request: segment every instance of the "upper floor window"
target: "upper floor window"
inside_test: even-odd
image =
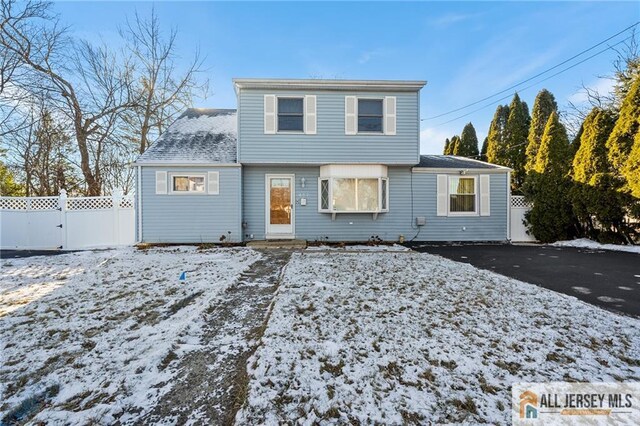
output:
[[[383,119],[384,115],[383,110],[383,99],[358,99],[358,132],[370,132],[383,133]]]
[[[278,120],[278,131],[297,131],[301,132],[304,131],[304,105],[303,98],[278,98],[278,106],[277,110]]]

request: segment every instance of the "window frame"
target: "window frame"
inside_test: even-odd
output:
[[[191,172],[173,172],[169,174],[169,190],[168,194],[173,195],[208,195],[208,179],[207,173],[203,172],[189,173]],[[178,191],[174,190],[174,179],[177,177],[185,177],[188,179],[194,177],[198,177],[203,179],[204,185],[204,191]]]
[[[389,212],[389,179],[386,177],[365,177],[343,176],[336,176],[332,177],[318,177],[318,212],[322,213],[343,214],[373,214]],[[332,205],[334,180],[338,180],[341,179],[356,179],[356,198],[357,196],[357,180],[377,180],[378,184],[377,188],[378,194],[378,209],[374,210],[334,210]],[[328,191],[327,198],[327,209],[322,208],[322,181],[328,181],[327,187]],[[385,182],[386,188],[385,198],[383,205],[382,189],[383,181]],[[357,197],[355,201],[356,207],[358,204]]]
[[[305,96],[276,96],[275,110],[276,128],[276,134],[304,134],[305,132],[306,109],[305,104]],[[279,103],[280,99],[302,100],[302,126],[301,130],[281,130],[280,127],[279,117],[280,119]],[[286,116],[292,116],[297,117],[300,115],[296,114],[285,113]]]
[[[477,175],[448,175],[447,178],[447,216],[479,216],[479,191],[478,182],[479,180]],[[451,178],[460,179],[473,179],[474,183],[474,212],[468,211],[461,212],[455,211],[451,211],[451,195],[472,195],[470,194],[459,194],[451,192]]]
[[[385,135],[385,101],[384,97],[368,97],[365,96],[361,97],[356,97],[356,135]],[[360,113],[360,100],[369,100],[380,101],[382,106],[381,125],[381,131],[360,131],[359,125]],[[369,118],[374,116],[368,115]]]

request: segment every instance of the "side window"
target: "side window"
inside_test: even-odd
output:
[[[304,105],[303,98],[278,98],[278,106],[277,110],[278,122],[278,131],[297,131],[301,132],[304,131]]]
[[[358,99],[358,133],[383,133],[383,99]]]
[[[476,200],[476,181],[474,177],[452,177],[449,178],[449,200],[450,204],[449,211],[455,213],[477,213]]]

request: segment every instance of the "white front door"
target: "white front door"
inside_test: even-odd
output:
[[[271,239],[281,239],[294,238],[294,209],[295,205],[294,198],[295,175],[268,175],[266,176],[266,192],[265,196],[266,202],[266,238]]]

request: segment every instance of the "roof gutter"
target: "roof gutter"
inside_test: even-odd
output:
[[[418,91],[428,83],[422,80],[334,80],[312,79],[259,79],[237,78],[232,80],[236,91],[240,89],[286,89],[321,90],[363,90],[400,91],[411,92]]]

